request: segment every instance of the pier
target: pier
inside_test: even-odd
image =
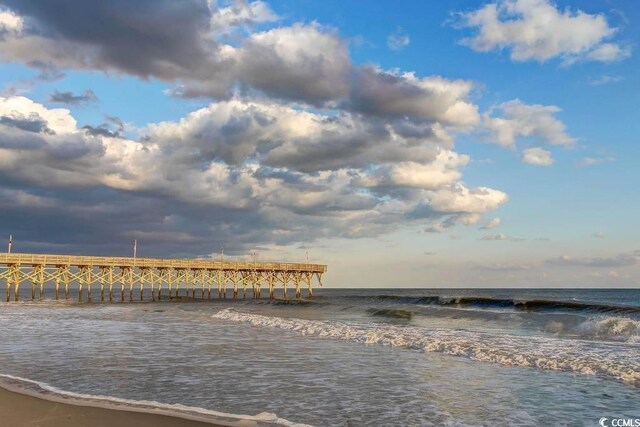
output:
[[[322,276],[327,270],[327,266],[321,264],[219,261],[195,259],[179,259],[116,257],[103,257],[47,254],[0,253],[0,281],[6,281],[6,302],[19,301],[21,283],[31,284],[31,301],[44,300],[46,286],[54,287],[54,300],[70,300],[70,289],[76,289],[78,301],[124,302],[143,301],[157,301],[175,298],[212,299],[212,291],[217,290],[217,298],[226,299],[228,290],[230,298],[238,299],[242,289],[242,298],[247,298],[247,289],[251,288],[250,298],[260,299],[263,286],[271,299],[276,298],[277,288],[282,287],[281,298],[288,299],[288,286],[295,289],[295,298],[302,299],[302,289],[307,288],[307,297],[312,298],[314,276],[320,286]]]

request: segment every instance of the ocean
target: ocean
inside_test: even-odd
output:
[[[319,289],[312,300],[181,300],[129,303],[69,303],[46,300],[42,302],[0,303],[0,374],[39,383],[42,387],[78,395],[107,396],[125,401],[145,401],[151,405],[182,405],[231,414],[277,414],[270,421],[285,425],[300,424],[319,426],[538,425],[596,426],[600,418],[640,418],[640,290],[605,290],[351,289]]]

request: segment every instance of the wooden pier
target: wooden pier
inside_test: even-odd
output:
[[[251,297],[260,299],[263,286],[268,290],[269,299],[276,298],[276,288],[282,287],[282,298],[287,299],[287,287],[292,286],[295,290],[295,298],[302,298],[302,287],[307,287],[308,297],[313,295],[313,277],[322,285],[321,277],[327,270],[327,265],[302,263],[281,263],[214,261],[210,260],[115,257],[102,257],[67,255],[7,253],[0,255],[0,281],[6,281],[6,301],[10,302],[13,290],[13,301],[19,301],[21,283],[31,283],[31,300],[44,300],[46,285],[55,286],[54,300],[70,299],[70,285],[76,288],[79,301],[158,301],[162,299],[184,297],[191,298],[212,299],[212,289],[217,289],[217,298],[227,298],[227,290],[232,290],[234,299],[239,298],[239,288],[243,291],[242,297],[247,298],[247,287],[252,289]],[[98,298],[92,291],[100,292]],[[139,294],[134,296],[137,287]],[[163,290],[169,294],[163,295]]]

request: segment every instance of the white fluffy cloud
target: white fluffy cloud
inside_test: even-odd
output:
[[[436,155],[434,160],[426,164],[413,161],[405,161],[382,166],[375,170],[373,174],[362,181],[365,187],[384,187],[391,186],[410,187],[426,189],[435,189],[447,185],[453,184],[461,178],[461,173],[460,168],[468,163],[469,157],[465,155],[459,155],[455,152],[443,150]]]
[[[532,147],[524,150],[522,160],[525,163],[538,166],[550,166],[555,162],[550,152],[539,147]]]
[[[455,185],[444,187],[438,190],[428,192],[430,199],[430,204],[437,212],[464,213],[470,214],[479,213],[484,213],[497,208],[507,201],[508,197],[504,192],[486,187],[482,187],[470,189],[461,184],[455,184]]]
[[[491,219],[482,226],[481,229],[486,230],[494,229],[494,228],[498,227],[501,223],[501,219],[498,217]]]
[[[24,26],[24,22],[22,18],[9,10],[0,10],[0,31],[4,32],[17,33],[21,32]]]
[[[28,125],[41,126],[54,133],[69,133],[75,131],[77,125],[76,121],[71,115],[69,110],[60,108],[56,109],[48,109],[41,104],[35,102],[25,97],[17,96],[8,98],[0,97],[0,117],[4,120],[4,124],[8,124],[10,120],[15,127],[21,128],[28,131]]]
[[[214,1],[210,0],[212,12],[211,21],[211,26],[214,33],[219,35],[231,32],[238,28],[249,28],[257,24],[277,21],[279,18],[277,14],[271,10],[268,4],[260,0],[249,2],[245,0],[236,0],[231,4],[226,7],[217,8]]]
[[[575,144],[575,139],[567,134],[565,124],[554,116],[561,111],[559,107],[534,104],[530,106],[517,99],[495,106],[483,115],[482,125],[489,134],[489,141],[507,147],[514,148],[518,138],[527,137],[533,138],[539,143],[562,146],[571,146]]]
[[[617,29],[610,27],[604,15],[586,13],[582,11],[560,10],[549,0],[498,0],[473,11],[461,14],[461,26],[475,29],[477,33],[471,37],[463,39],[462,43],[479,52],[486,52],[503,49],[509,49],[511,58],[515,61],[544,61],[557,57],[561,57],[566,64],[580,60],[610,62],[624,59],[630,55],[630,50],[617,43],[607,41],[615,35]]]

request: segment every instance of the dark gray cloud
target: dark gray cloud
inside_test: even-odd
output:
[[[54,133],[47,125],[47,121],[42,118],[36,113],[31,113],[27,115],[0,116],[0,125],[11,127],[28,132],[54,134]]]
[[[122,136],[125,129],[125,124],[120,118],[113,116],[105,115],[106,122],[101,124],[97,126],[87,125],[83,126],[82,128],[87,135],[94,136],[101,136],[105,137],[118,138]]]
[[[67,91],[65,92],[54,91],[49,98],[50,102],[59,103],[70,105],[76,105],[90,102],[94,102],[98,101],[98,99],[94,92],[90,89],[87,89],[81,94],[76,95],[72,92]]]
[[[63,65],[75,64],[79,68],[115,69],[145,78],[153,76],[165,79],[175,79],[203,72],[211,63],[212,51],[215,47],[209,40],[209,21],[212,14],[205,0],[140,0],[136,1],[116,0],[105,2],[95,2],[80,0],[3,0],[3,4],[29,20],[28,34],[54,41],[60,51],[74,60]],[[56,57],[44,57],[41,61],[41,66],[51,66]],[[65,43],[83,50],[79,52],[65,52]]]
[[[406,117],[418,119],[427,119],[455,124],[474,124],[478,119],[478,114],[475,106],[467,102],[467,97],[472,88],[471,82],[459,80],[449,80],[437,77],[419,78],[411,73],[400,73],[396,71],[385,71],[373,66],[361,66],[354,75],[349,101],[349,108],[367,114],[386,117]]]
[[[26,61],[28,66],[35,69],[39,71],[39,73],[34,80],[38,81],[51,82],[59,80],[65,77],[65,73],[60,70],[56,65],[50,62],[46,62],[39,60]]]
[[[121,133],[117,130],[113,130],[109,128],[107,124],[102,124],[98,126],[85,125],[81,128],[89,135],[94,136],[119,137]]]

